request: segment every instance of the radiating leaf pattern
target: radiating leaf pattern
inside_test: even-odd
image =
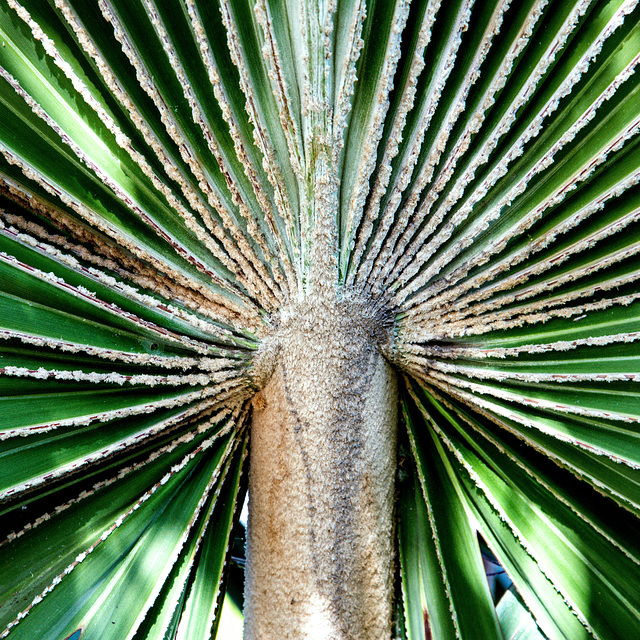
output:
[[[258,381],[252,358],[286,306],[321,285],[354,290],[394,313],[396,338],[389,354],[402,381],[398,522],[402,632],[408,639],[634,638],[640,625],[640,388],[639,220],[640,216],[640,8],[635,1],[367,0],[218,0],[1,0],[0,19],[0,512],[5,536],[0,544],[0,638],[132,638],[208,638],[215,631],[232,529],[244,496],[251,399]],[[486,583],[478,535],[515,584],[496,610]]]

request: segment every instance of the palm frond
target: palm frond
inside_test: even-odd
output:
[[[321,290],[358,297],[393,326],[393,341],[383,347],[401,379],[398,526],[400,634],[411,640],[493,638],[632,638],[640,627],[640,446],[640,296],[638,267],[640,206],[640,8],[635,0],[507,1],[372,0],[314,1],[176,0],[1,0],[0,11],[0,521],[0,638],[203,638],[217,631],[232,532],[244,499],[252,397],[268,375],[261,355],[295,304]],[[481,550],[485,544],[514,583],[496,607],[488,585]]]

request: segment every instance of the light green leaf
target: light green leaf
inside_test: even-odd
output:
[[[401,557],[405,557],[403,571],[408,574],[406,603],[411,637],[418,638],[425,637],[417,629],[426,624],[434,639],[483,637],[500,639],[501,634],[492,602],[475,532],[469,520],[462,490],[454,476],[440,445],[429,431],[429,424],[412,419],[408,406],[403,406],[403,412],[420,483],[406,489],[415,496],[412,512],[400,514],[402,519],[415,520],[413,537],[411,529],[401,535]]]
[[[205,459],[195,459],[178,472],[172,472],[163,484],[158,484],[137,503],[137,508],[126,513],[122,524],[118,521],[105,532],[106,536],[79,556],[59,584],[52,583],[50,590],[13,632],[16,637],[30,637],[45,625],[51,637],[63,639],[80,627],[87,638],[131,638],[139,626],[162,586],[206,503],[229,448],[220,445],[215,455]],[[99,607],[101,616],[94,615],[94,610]]]
[[[505,640],[544,640],[544,636],[541,634],[529,613],[519,600],[516,593],[510,588],[501,599],[497,607],[497,612],[504,635]]]

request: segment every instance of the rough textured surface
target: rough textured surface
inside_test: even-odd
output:
[[[391,636],[391,613],[393,562],[393,506],[396,453],[397,394],[395,374],[377,347],[388,337],[378,314],[353,299],[304,301],[284,319],[271,348],[273,374],[254,401],[251,447],[249,522],[245,615],[245,639],[389,640]]]

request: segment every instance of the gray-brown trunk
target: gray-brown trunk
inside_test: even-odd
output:
[[[379,321],[353,302],[325,302],[301,306],[277,333],[273,374],[254,402],[251,437],[249,519],[245,597],[245,640],[304,640],[388,640],[391,636],[391,614],[393,583],[393,506],[396,459],[397,388],[395,374],[378,349],[381,338]]]

